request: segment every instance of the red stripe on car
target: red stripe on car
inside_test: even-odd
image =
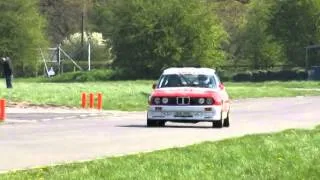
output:
[[[152,94],[152,97],[181,97],[200,98],[213,98],[214,102],[214,105],[222,105],[222,99],[218,92],[212,91],[204,91],[191,89],[167,90],[157,89],[159,90],[155,90]]]

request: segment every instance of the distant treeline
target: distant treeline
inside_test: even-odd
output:
[[[203,66],[217,68],[231,66],[240,67],[246,64],[248,71],[257,70],[266,70],[276,66],[286,65],[296,67],[320,65],[320,55],[317,48],[309,49],[307,56],[305,47],[319,44],[320,35],[320,0],[210,0],[203,1],[195,0],[85,0],[0,0],[0,56],[10,56],[13,60],[16,74],[20,76],[36,76],[43,67],[43,57],[50,57],[46,48],[55,47],[59,44],[77,63],[87,60],[88,54],[87,50],[88,42],[92,44],[92,62],[101,62],[107,66],[101,66],[119,71],[131,78],[151,78],[160,73],[163,68],[174,66]],[[65,68],[65,71],[72,71],[72,68]],[[83,69],[88,69],[84,63]],[[41,55],[39,48],[43,50]]]

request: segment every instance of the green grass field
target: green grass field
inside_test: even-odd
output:
[[[131,110],[145,110],[147,106],[147,98],[152,89],[151,90],[152,81],[121,81],[77,83],[46,83],[17,81],[14,85],[14,89],[10,90],[3,88],[0,93],[0,97],[6,98],[12,101],[27,102],[40,105],[43,104],[62,105],[79,107],[81,101],[80,96],[82,92],[102,92],[104,96],[104,109]],[[281,97],[307,95],[320,95],[320,91],[298,91],[286,88],[313,88],[320,87],[320,82],[269,82],[267,83],[226,83],[227,90],[233,99],[245,98],[268,97]]]
[[[46,83],[36,82],[33,80],[16,80],[14,83],[14,88],[11,90],[7,90],[4,85],[0,86],[0,98],[5,98],[9,101],[20,102],[26,102],[39,105],[47,104],[54,105],[58,105],[80,107],[81,101],[81,92],[102,92],[104,96],[104,109],[121,110],[126,110],[130,111],[137,110],[145,110],[147,107],[147,101],[149,94],[152,90],[151,88],[153,81],[121,81],[99,82],[75,83]],[[316,95],[320,95],[320,91],[299,91],[287,88],[320,88],[320,82],[301,82],[296,81],[292,82],[277,82],[255,83],[225,83],[228,91],[232,99],[247,98],[270,97],[284,97],[293,96]]]
[[[240,138],[231,139],[218,142],[207,142],[183,148],[175,148],[149,153],[103,159],[82,163],[78,163],[14,172],[0,175],[0,180],[32,180],[36,179],[55,180],[75,180],[132,179],[146,180],[153,179],[192,179],[196,180],[201,179],[243,179],[247,180],[266,179],[286,179],[290,180],[299,179],[319,179],[320,175],[320,126],[313,130],[289,130],[276,134],[250,135]]]

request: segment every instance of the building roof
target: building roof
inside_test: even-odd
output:
[[[203,68],[187,67],[182,67],[180,68],[174,67],[166,69],[163,72],[164,75],[171,74],[199,74],[212,75],[216,73],[217,72],[213,69],[209,68]]]

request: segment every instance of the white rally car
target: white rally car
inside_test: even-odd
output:
[[[167,121],[186,123],[211,122],[213,127],[229,127],[230,123],[229,119],[230,105],[229,97],[225,87],[220,80],[214,69],[206,68],[196,68],[187,67],[183,68],[169,68],[164,70],[157,83],[153,85],[153,89],[154,89],[149,98],[149,106],[147,114],[147,126],[164,126]]]

